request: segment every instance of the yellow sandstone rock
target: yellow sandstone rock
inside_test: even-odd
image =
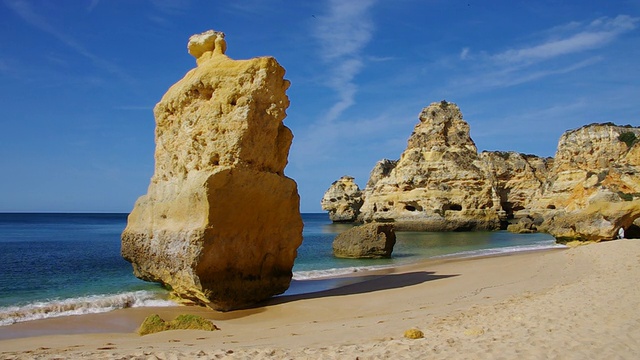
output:
[[[452,231],[450,230],[483,230],[499,228],[500,200],[478,155],[476,147],[469,135],[469,126],[463,119],[460,110],[456,104],[444,101],[435,103],[423,109],[419,117],[420,121],[408,141],[408,146],[396,163],[379,163],[374,169],[364,194],[364,202],[360,210],[360,219],[365,222],[393,222],[396,230]]]
[[[417,329],[409,329],[404,332],[404,337],[410,339],[419,339],[424,338],[424,333],[421,331]]]
[[[286,92],[290,84],[284,77],[285,71],[273,57],[266,57],[244,60],[234,60],[224,55],[227,46],[222,32],[208,31],[190,38],[188,51],[196,57],[198,66],[171,87],[155,107],[156,133],[155,169],[147,194],[138,199],[122,235],[122,256],[133,264],[134,274],[144,280],[160,282],[170,287],[173,293],[184,300],[222,310],[228,310],[246,306],[285,291],[291,281],[293,263],[302,240],[302,223],[296,182],[283,175],[293,135],[283,123],[289,102]]]
[[[543,214],[545,220],[540,229],[548,232],[561,241],[581,240],[592,241],[615,239],[619,228],[628,229],[640,215],[640,143],[623,141],[625,134],[634,139],[640,136],[640,128],[616,125],[608,123],[587,125],[578,129],[565,132],[559,141],[554,163],[540,197],[530,204],[531,211]]]
[[[358,185],[354,182],[354,178],[349,176],[343,176],[332,184],[325,193],[321,201],[322,209],[329,212],[330,219],[334,222],[352,222],[356,220],[363,201],[362,197],[362,193]]]

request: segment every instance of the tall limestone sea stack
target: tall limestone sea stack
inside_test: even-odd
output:
[[[358,185],[354,183],[354,178],[349,176],[344,176],[334,182],[324,195],[321,203],[322,209],[329,212],[330,219],[334,222],[351,222],[356,221],[362,201],[362,193]]]
[[[302,223],[296,182],[283,175],[293,135],[283,123],[289,102],[286,92],[290,84],[284,77],[285,71],[273,57],[264,57],[238,61],[225,56],[226,43],[222,32],[209,31],[189,38],[188,52],[196,58],[198,66],[170,88],[155,108],[156,129],[155,169],[147,194],[138,199],[122,235],[122,256],[132,263],[135,275],[141,279],[163,283],[184,301],[204,305],[221,311],[244,307],[285,291],[291,282],[293,263],[302,240]]]
[[[419,116],[420,121],[416,126],[408,141],[408,146],[397,162],[382,162],[377,165],[372,174],[364,194],[364,202],[360,210],[360,219],[365,222],[394,222],[396,230],[424,230],[428,231],[496,229],[500,226],[499,210],[500,201],[483,167],[483,163],[478,155],[476,147],[469,134],[469,126],[463,119],[460,110],[456,104],[444,101],[425,107]]]

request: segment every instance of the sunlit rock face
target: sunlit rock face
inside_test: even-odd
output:
[[[364,222],[393,222],[396,230],[419,230],[438,231],[495,229],[500,227],[499,213],[500,202],[474,144],[469,135],[469,126],[463,119],[460,110],[456,104],[443,101],[434,103],[423,109],[419,116],[420,121],[416,126],[408,141],[408,146],[396,163],[378,164],[374,170],[365,190],[365,199],[360,211],[360,220]]]
[[[542,187],[545,182],[553,162],[553,158],[544,158],[515,152],[491,151],[484,151],[480,155],[487,173],[500,200],[500,205],[506,216],[517,218],[528,216],[528,209],[532,201],[540,197],[542,191]]]
[[[444,102],[431,104],[420,113],[420,122],[409,139],[407,147],[398,161],[382,160],[375,165],[366,187],[362,192],[363,201],[357,222],[394,222],[396,230],[423,230],[432,231],[475,230],[507,228],[515,232],[547,231],[561,241],[614,239],[621,228],[635,236],[640,233],[640,134],[640,128],[611,124],[594,124],[566,132],[560,138],[555,158],[544,158],[512,152],[486,151],[479,155],[469,135],[469,128],[456,104]],[[345,213],[356,209],[342,209]]]
[[[543,187],[542,195],[530,205],[531,211],[543,214],[545,219],[541,228],[561,240],[598,240],[615,238],[619,228],[629,228],[640,214],[640,145],[637,140],[640,136],[640,127],[620,126],[610,124],[594,124],[566,132],[560,138],[553,166]]]
[[[198,66],[170,88],[155,108],[156,130],[155,170],[147,194],[138,199],[122,235],[122,256],[132,263],[135,275],[142,279],[166,284],[181,299],[220,310],[241,308],[283,292],[289,287],[293,263],[302,240],[302,223],[296,182],[283,175],[293,135],[283,123],[289,102],[286,92],[290,84],[284,77],[285,71],[273,57],[264,57],[247,60],[233,60],[225,55],[226,45],[223,33],[210,31],[189,38],[188,51],[196,58]]]
[[[325,193],[321,201],[322,209],[329,212],[330,219],[334,222],[352,222],[356,220],[363,201],[362,197],[362,193],[358,185],[354,182],[355,178],[348,176],[343,176],[332,184]]]

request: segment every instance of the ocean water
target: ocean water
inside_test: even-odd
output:
[[[160,285],[142,281],[133,276],[131,265],[120,256],[120,235],[126,225],[127,214],[70,214],[0,213],[0,326],[42,318],[101,312],[128,307],[153,306],[174,306],[167,298],[167,291]],[[506,232],[475,232],[431,233],[405,232],[397,233],[397,242],[391,259],[369,260],[338,259],[333,257],[331,247],[334,236],[352,226],[345,224],[332,224],[326,214],[303,214],[304,225],[303,239],[294,268],[294,281],[290,289],[291,293],[305,291],[305,280],[317,279],[416,262],[424,259],[451,256],[476,256],[542,249],[557,247],[553,238],[545,234],[533,234],[519,235]]]

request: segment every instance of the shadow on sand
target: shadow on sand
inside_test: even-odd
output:
[[[453,277],[459,275],[437,275],[433,272],[420,271],[397,274],[389,274],[343,277],[324,279],[302,280],[292,280],[289,290],[282,295],[273,298],[260,305],[266,306],[280,304],[294,301],[327,297],[360,294],[384,290],[400,288],[419,284],[430,281]]]

